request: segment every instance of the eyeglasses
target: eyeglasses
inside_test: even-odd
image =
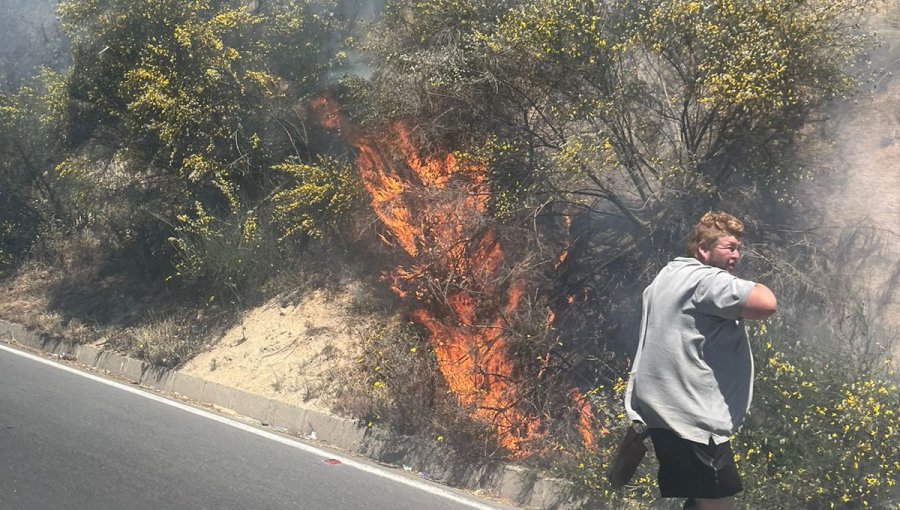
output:
[[[727,251],[732,252],[736,252],[740,247],[740,245],[731,244],[727,244],[725,245],[717,245],[716,248]]]

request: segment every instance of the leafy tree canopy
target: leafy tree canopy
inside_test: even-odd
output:
[[[75,63],[69,84],[71,94],[80,104],[71,129],[129,151],[133,158],[177,174],[191,183],[209,183],[218,178],[256,172],[289,153],[305,157],[305,148],[291,143],[296,130],[286,125],[278,127],[278,119],[289,115],[292,102],[318,87],[339,46],[341,26],[330,3],[303,1],[267,2],[249,5],[240,2],[215,0],[182,1],[168,0],[144,0],[136,3],[117,0],[96,0],[85,2],[62,2],[60,10],[67,35],[71,36]]]
[[[785,181],[795,177],[777,163],[802,122],[823,102],[849,89],[854,82],[846,71],[864,38],[855,25],[871,2],[863,0],[828,0],[817,2],[726,0],[677,1],[641,0],[538,0],[482,3],[449,1],[435,2],[399,2],[386,12],[383,28],[370,46],[378,57],[380,83],[392,112],[431,119],[438,132],[453,139],[453,130],[464,124],[471,144],[488,132],[508,140],[501,158],[527,169],[514,175],[520,182],[528,182],[537,197],[548,195],[593,212],[620,215],[645,232],[675,203],[694,202],[702,208],[724,189],[747,184],[783,194]],[[386,92],[407,83],[416,84],[391,97]]]
[[[65,143],[61,127],[64,123],[67,102],[63,76],[44,68],[40,74],[12,92],[0,92],[0,266],[14,263],[27,250],[34,238],[41,223],[61,213],[56,188],[56,166],[64,156]]]

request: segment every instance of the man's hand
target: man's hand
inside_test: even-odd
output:
[[[777,305],[777,301],[775,296],[769,288],[762,284],[757,283],[751,291],[746,304],[740,315],[744,319],[759,320],[766,319],[776,311]]]

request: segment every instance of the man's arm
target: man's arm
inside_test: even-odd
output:
[[[740,314],[741,318],[756,320],[766,319],[776,311],[777,303],[776,297],[769,288],[762,284],[756,283],[749,296],[746,304]]]

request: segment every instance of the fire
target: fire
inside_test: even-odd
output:
[[[570,236],[572,221],[572,217],[568,214],[564,216],[564,223],[566,227],[566,237],[564,241],[564,246],[561,252],[557,257],[557,261],[555,265],[555,269],[559,269],[569,256],[569,249],[571,246]]]
[[[515,456],[524,456],[547,435],[541,417],[527,413],[520,404],[521,392],[507,354],[509,318],[515,315],[525,294],[525,282],[514,280],[503,283],[504,253],[496,232],[480,226],[477,221],[487,210],[486,170],[478,165],[460,161],[452,154],[438,150],[425,154],[417,146],[409,129],[401,123],[393,123],[377,134],[364,133],[344,118],[333,101],[325,96],[311,102],[311,109],[325,128],[338,133],[357,150],[356,162],[375,213],[388,231],[382,238],[387,244],[400,247],[412,260],[411,267],[397,267],[390,275],[392,290],[402,298],[413,299],[422,306],[411,313],[411,318],[428,331],[443,378],[459,402],[470,410],[475,419],[491,424],[499,442]],[[568,395],[578,418],[578,431],[586,448],[595,448],[595,423],[590,404],[576,388]],[[446,277],[443,301],[451,312],[445,317],[438,317],[429,305],[432,292],[421,284],[424,275],[436,268]],[[568,256],[571,215],[564,217],[567,239],[555,265],[558,269]],[[556,318],[555,310],[548,308],[547,329],[551,329]],[[538,378],[543,374],[552,357],[548,351]]]
[[[578,431],[581,436],[583,444],[587,449],[591,450],[596,447],[596,439],[593,433],[595,420],[591,408],[590,404],[584,397],[578,389],[573,389],[570,396],[578,412],[578,422],[579,424]],[[600,429],[600,435],[605,436],[610,432],[606,427]]]
[[[412,318],[429,332],[443,378],[462,405],[470,409],[474,418],[492,425],[499,442],[516,456],[525,455],[543,436],[541,418],[528,414],[520,405],[520,390],[507,355],[507,333],[509,317],[514,316],[525,293],[525,282],[513,281],[503,284],[502,269],[505,256],[496,233],[477,224],[478,218],[486,212],[488,192],[485,188],[485,169],[473,164],[461,162],[452,154],[440,151],[424,154],[418,149],[408,128],[400,123],[394,123],[378,134],[363,133],[345,120],[332,100],[322,97],[312,102],[311,107],[325,128],[339,132],[357,151],[357,165],[375,213],[391,235],[385,241],[398,246],[413,259],[413,267],[396,269],[392,274],[392,290],[402,297],[413,297],[423,305],[412,313]],[[428,263],[441,265],[449,283],[444,299],[451,312],[449,317],[439,318],[426,306],[427,292],[415,286]]]

